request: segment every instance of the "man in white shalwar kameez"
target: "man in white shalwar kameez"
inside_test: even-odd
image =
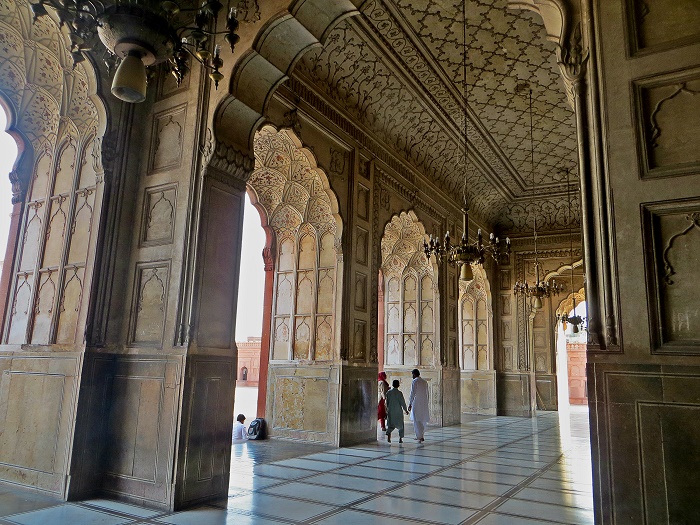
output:
[[[416,438],[420,442],[424,442],[424,436],[425,426],[429,420],[429,393],[428,382],[420,376],[420,371],[415,368],[412,372],[413,380],[409,397],[409,404],[408,408],[410,412],[410,417],[413,422]]]

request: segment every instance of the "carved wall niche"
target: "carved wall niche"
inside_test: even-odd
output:
[[[370,197],[370,190],[364,186],[358,183],[357,198],[357,216],[365,221],[369,221]]]
[[[130,325],[129,344],[135,345],[156,346],[162,345],[168,294],[168,285],[170,273],[170,264],[167,260],[158,262],[138,263],[136,269],[132,297],[131,321]]]
[[[438,318],[435,305],[440,305],[436,280],[437,269],[434,262],[428,261],[422,248],[426,233],[424,227],[413,212],[403,212],[399,215],[395,215],[386,226],[381,242],[382,264],[382,272],[384,277],[385,329],[385,365],[392,366],[412,367],[419,366],[436,366],[440,363],[439,344],[436,330]]]
[[[355,261],[362,265],[367,266],[368,265],[369,239],[369,232],[361,227],[356,227],[356,240],[354,252],[355,257]]]
[[[183,104],[154,115],[152,132],[151,157],[149,163],[149,173],[180,167],[181,163],[184,144],[183,144],[186,122],[186,104]]]
[[[363,311],[367,311],[367,276],[363,273],[357,272],[355,273],[354,294],[354,306],[356,310]]]
[[[368,348],[367,333],[367,322],[360,320],[355,320],[353,338],[353,352],[352,359],[355,360],[364,361],[366,357],[366,349]]]
[[[687,45],[700,40],[700,4],[694,0],[627,0],[625,3],[630,35],[629,41],[630,51],[632,55],[645,52],[654,52]]]
[[[697,146],[700,141],[700,70],[689,73],[664,75],[647,80],[636,81],[634,85],[637,125],[642,177],[659,177],[695,173],[700,170],[700,150]]]
[[[169,184],[145,189],[144,206],[142,216],[141,239],[141,246],[154,246],[172,243],[175,223],[175,215],[177,203],[177,184]]]
[[[338,203],[325,174],[316,164],[313,154],[305,148],[291,130],[276,131],[272,126],[265,126],[255,135],[255,169],[248,182],[252,202],[263,211],[266,221],[275,233],[277,251],[272,312],[270,357],[274,360],[305,360],[328,361],[338,357],[334,342],[337,331],[335,309],[337,289],[337,273],[341,242],[341,220],[338,213]]]
[[[499,271],[500,283],[500,290],[510,290],[512,286],[511,283],[511,269],[502,269]]]
[[[474,269],[474,280],[467,282],[459,281],[460,290],[459,303],[461,352],[460,357],[460,368],[465,371],[488,370],[493,369],[493,312],[491,302],[490,286],[485,271],[481,269]]]
[[[646,278],[652,315],[649,315],[652,353],[669,353],[692,354],[700,353],[700,297],[697,292],[697,284],[700,280],[700,200],[680,202],[666,202],[643,206],[644,236],[646,259]]]

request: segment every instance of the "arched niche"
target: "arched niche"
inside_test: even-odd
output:
[[[381,243],[382,264],[381,269],[384,285],[384,361],[385,369],[392,368],[411,369],[417,367],[436,368],[439,364],[439,340],[437,329],[439,322],[438,314],[439,294],[437,283],[437,266],[435,260],[428,260],[423,251],[423,243],[426,237],[425,228],[413,211],[395,214],[385,227]]]
[[[342,272],[340,257],[342,226],[337,200],[322,169],[318,168],[315,158],[290,129],[278,130],[271,126],[265,126],[255,135],[255,168],[247,184],[252,203],[261,214],[262,223],[268,234],[271,261],[274,266],[274,277],[270,326],[263,329],[269,331],[270,348],[260,350],[268,353],[271,361],[333,361],[338,359],[336,340],[340,331],[335,309],[340,297],[339,276]]]
[[[89,293],[103,188],[102,141],[107,121],[104,103],[97,94],[97,75],[91,63],[86,61],[74,66],[70,53],[70,42],[66,28],[60,28],[55,12],[34,21],[29,2],[21,0],[3,4],[0,14],[0,29],[5,43],[0,52],[0,100],[8,115],[8,131],[18,143],[19,158],[10,177],[13,184],[12,201],[22,208],[13,227],[18,235],[7,244],[11,256],[11,269],[0,286],[0,295],[7,294],[2,342],[8,344],[82,344],[88,305]]]
[[[460,329],[459,333],[460,347],[459,363],[462,371],[490,370],[494,368],[493,347],[493,311],[490,285],[485,270],[481,267],[474,267],[474,278],[470,281],[459,281],[459,313]]]

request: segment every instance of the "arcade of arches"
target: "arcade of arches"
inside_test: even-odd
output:
[[[20,152],[12,173],[12,223],[0,283],[0,479],[75,500],[98,494],[166,509],[181,508],[226,495],[235,382],[240,370],[234,333],[245,191],[256,207],[268,240],[261,261],[266,271],[259,407],[273,436],[342,446],[376,440],[377,371],[383,369],[406,382],[418,366],[430,385],[431,424],[448,426],[469,414],[532,416],[536,410],[557,410],[557,315],[586,299],[588,383],[596,523],[696,523],[696,488],[700,481],[700,360],[700,149],[700,8],[695,0],[467,0],[468,101],[461,96],[462,0],[250,0],[241,11],[240,41],[234,54],[224,51],[230,82],[216,90],[196,63],[179,87],[163,68],[154,70],[145,104],[127,105],[109,95],[110,78],[97,51],[73,68],[68,33],[53,14],[33,22],[28,0],[0,0],[0,100]],[[462,191],[469,198],[472,240],[477,229],[512,239],[512,253],[475,269],[473,281],[459,282],[457,268],[424,255],[422,245],[428,234],[460,236]],[[512,290],[516,281],[534,282],[536,257],[542,278],[562,282],[565,291],[535,310]],[[533,132],[531,141],[527,93],[532,90]],[[469,163],[460,162],[468,137]]]

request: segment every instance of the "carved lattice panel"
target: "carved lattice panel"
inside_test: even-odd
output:
[[[80,312],[69,324],[71,336],[62,337],[60,343],[82,342],[82,334],[77,336],[77,328],[84,319],[86,295],[82,281],[96,222],[93,212],[102,192],[97,190],[102,174],[102,141],[96,130],[103,128],[104,111],[96,106],[100,103],[93,90],[97,84],[92,64],[88,61],[74,66],[64,35],[53,18],[46,16],[35,20],[28,2],[2,2],[0,21],[3,45],[0,55],[0,87],[15,118],[12,124],[15,132],[28,142],[25,149],[34,155],[34,165],[28,171],[21,163],[16,171],[17,183],[13,187],[13,199],[24,204],[17,247],[19,264],[13,268],[14,275],[9,293],[9,323],[5,328],[5,342],[47,344],[55,343],[63,323],[60,319],[64,296],[74,303],[70,307]],[[80,273],[80,284],[76,289],[76,272]],[[35,290],[33,275],[40,276]]]
[[[382,256],[382,272],[385,277],[385,361],[386,365],[425,366],[436,366],[439,362],[438,354],[439,350],[435,342],[436,313],[434,308],[435,294],[433,275],[434,269],[423,253],[422,245],[425,234],[422,226],[412,212],[394,216],[387,225],[381,242]]]
[[[322,170],[317,167],[313,155],[305,149],[291,131],[278,131],[266,125],[257,133],[254,144],[255,168],[248,183],[253,194],[252,201],[262,208],[267,221],[277,236],[278,252],[275,282],[272,357],[278,360],[333,359],[334,308],[336,293],[336,267],[340,242],[339,221],[335,196],[328,188],[328,180]]]

